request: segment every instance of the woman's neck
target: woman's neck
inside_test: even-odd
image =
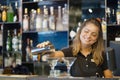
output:
[[[82,47],[80,51],[85,57],[89,54],[91,53],[92,49],[91,47]]]

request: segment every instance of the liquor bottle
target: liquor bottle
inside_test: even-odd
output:
[[[21,52],[22,50],[22,37],[21,33],[18,33],[18,51]]]
[[[33,48],[33,40],[30,40],[30,47]]]
[[[20,21],[19,20],[18,9],[18,4],[16,0],[15,4],[14,17],[13,21],[16,22]]]
[[[41,13],[41,9],[39,8],[38,7],[37,12],[35,19],[35,23],[36,31],[42,31],[42,29],[43,17]]]
[[[31,31],[35,30],[34,24],[36,23],[34,23],[36,14],[36,10],[32,9],[31,8],[30,15],[30,29]]]
[[[0,3],[0,22],[2,22],[2,7]]]
[[[103,38],[105,41],[107,37],[106,36],[106,22],[105,18],[102,18],[102,24],[101,22],[102,26]]]
[[[7,31],[7,35],[6,48],[7,53],[8,52],[12,51],[12,38],[10,32],[10,30]]]
[[[22,61],[22,41],[21,30],[18,34],[18,50],[15,55],[16,63],[17,64],[21,65]]]
[[[62,25],[63,23],[64,30],[68,30],[69,21],[69,17],[67,5],[66,3],[63,9],[62,7]]]
[[[51,5],[50,10],[49,23],[49,29],[51,30],[55,30],[55,18],[54,11],[54,7],[52,6]]]
[[[29,57],[29,61],[33,61],[33,56],[31,50],[31,49],[35,48],[33,46],[33,40],[30,40],[30,50]]]
[[[25,10],[23,21],[23,31],[29,31],[29,22],[28,9],[26,7]]]
[[[12,60],[11,56],[12,46],[12,38],[10,30],[7,30],[7,34],[6,47],[6,53],[4,61],[4,66],[7,67],[5,66],[10,66],[11,64],[11,60]]]
[[[13,8],[12,7],[10,3],[9,6],[9,7],[7,11],[7,22],[13,22],[14,14]]]
[[[62,31],[63,29],[62,18],[61,13],[62,15],[61,10],[61,6],[58,6],[58,13],[56,25],[56,30],[58,31]]]
[[[107,20],[107,24],[111,24],[111,11],[109,7],[107,7],[106,12]]]
[[[120,1],[118,0],[118,7],[116,11],[116,16],[117,24],[120,24]]]
[[[45,5],[44,8],[43,13],[44,11],[43,16],[43,22],[42,31],[48,31],[48,9]]]
[[[31,50],[30,44],[30,40],[31,39],[27,38],[27,42],[26,51],[26,62],[32,61],[31,60],[31,56],[30,58]]]
[[[14,31],[12,39],[12,48],[14,52],[17,51],[18,51],[18,41],[17,30],[15,28]]]
[[[116,18],[115,9],[112,9],[111,20],[112,24],[116,24]]]
[[[2,15],[2,22],[6,22],[7,18],[7,10],[6,12],[7,7],[5,6],[3,6]]]

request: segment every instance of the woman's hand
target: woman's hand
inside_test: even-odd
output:
[[[35,47],[42,48],[48,47],[50,49],[48,50],[47,50],[41,53],[44,54],[50,54],[54,52],[55,50],[54,46],[50,41],[46,41],[41,43],[40,43]]]
[[[42,48],[51,44],[49,41],[45,41],[45,42],[40,43],[35,47]]]
[[[64,57],[64,55],[62,51],[55,51],[54,45],[49,41],[45,41],[45,42],[40,43],[35,47],[42,48],[48,46],[50,47],[50,50],[46,51],[41,54],[45,55],[43,54],[49,54],[49,57],[55,57],[59,58],[60,57]]]

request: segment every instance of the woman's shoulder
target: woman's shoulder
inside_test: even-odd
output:
[[[65,57],[69,57],[73,56],[73,54],[72,47],[64,47],[66,48],[62,48],[61,51],[64,53]]]

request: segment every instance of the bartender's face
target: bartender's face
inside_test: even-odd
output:
[[[91,23],[87,24],[82,30],[80,36],[81,44],[85,46],[86,44],[86,46],[90,46],[96,42],[98,37],[99,31],[98,27]]]

